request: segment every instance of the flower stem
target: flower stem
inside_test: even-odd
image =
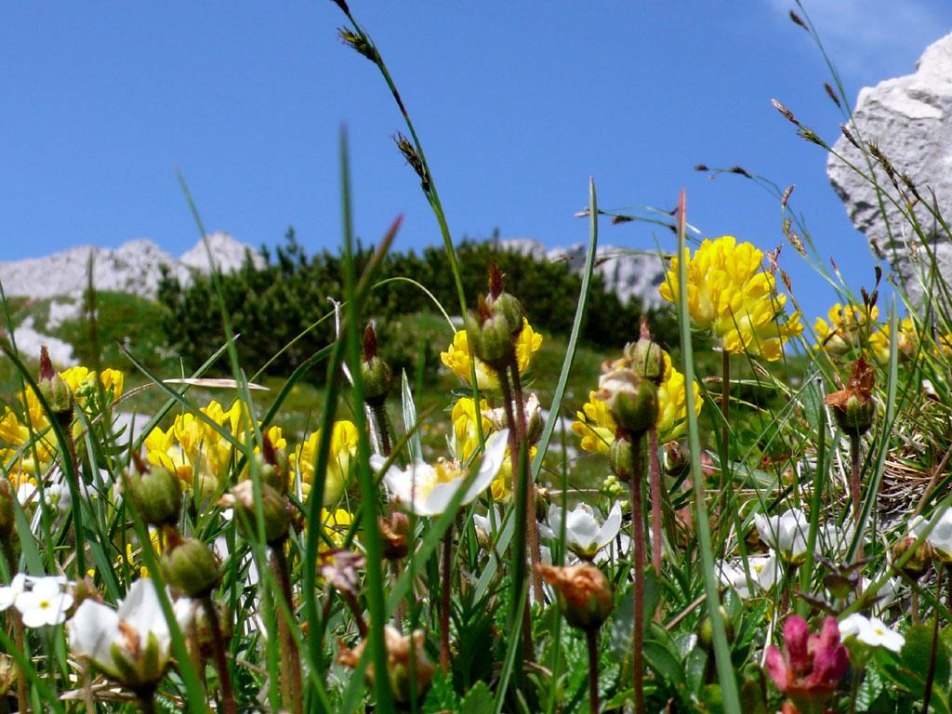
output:
[[[226,714],[236,714],[237,710],[234,699],[228,664],[225,652],[225,641],[223,635],[216,605],[210,594],[201,599],[209,624],[211,632],[212,645],[222,693],[222,711]]]
[[[590,714],[598,714],[600,709],[599,698],[599,663],[598,640],[598,629],[587,629],[586,634],[588,651],[589,669]]]
[[[385,407],[383,403],[379,404],[368,405],[367,410],[370,416],[371,434],[375,437],[376,445],[379,449],[380,454],[386,457],[390,456],[392,449],[392,445],[388,419]]]
[[[642,484],[643,470],[642,437],[633,439],[632,446],[631,503],[632,515],[631,525],[634,548],[634,605],[633,652],[633,683],[636,714],[645,714],[644,688],[644,658],[643,647],[645,615],[644,611],[645,591],[645,536],[643,518],[643,505]]]
[[[450,623],[451,591],[452,525],[446,532],[443,543],[441,582],[442,580],[440,615],[440,662],[442,673],[447,674],[450,668]]]
[[[536,516],[536,505],[537,501],[535,485],[531,477],[531,472],[527,471],[525,475],[527,488],[527,519],[526,524],[531,565],[530,569],[533,590],[537,602],[542,603],[544,598],[542,586],[542,579],[536,566],[541,562],[541,551]],[[517,361],[514,357],[510,366],[513,388],[513,399],[515,404],[516,420],[515,424],[518,431],[519,444],[527,442],[527,428],[525,410],[525,401]],[[526,444],[527,450],[530,445]]]
[[[730,431],[729,405],[730,401],[730,354],[725,348],[722,352],[722,390],[720,407],[722,416],[723,423],[722,436],[725,461],[729,459]],[[722,479],[725,479],[726,469],[722,463],[721,471]]]
[[[284,705],[288,707],[293,714],[301,714],[303,710],[301,694],[302,689],[300,657],[297,645],[291,632],[289,619],[294,613],[293,596],[288,563],[284,550],[285,540],[271,546],[271,556],[272,570],[280,588],[282,598],[289,614],[287,618],[282,611],[278,613],[279,640],[281,645],[285,668],[281,678],[282,697]]]
[[[26,681],[26,674],[23,667],[18,664],[16,668],[16,693],[18,712],[28,712],[28,701]],[[14,646],[21,652],[25,652],[25,631],[19,612],[15,608],[11,608]],[[2,543],[4,556],[7,562],[7,568],[11,581],[17,571],[17,560],[12,533],[9,538],[4,538]]]
[[[658,433],[656,427],[648,430],[648,442],[651,500],[652,565],[656,573],[660,577],[662,573],[662,485],[658,451]]]
[[[850,484],[854,525],[859,528],[861,520],[861,495],[860,472],[861,461],[860,454],[860,437],[855,435],[850,437],[850,459],[851,463]],[[860,561],[863,557],[863,540],[860,536],[856,558]]]
[[[928,668],[924,685],[924,693],[922,711],[928,714],[935,676],[939,633],[940,612],[940,608],[936,606],[934,614],[934,621]],[[937,568],[936,591],[937,601],[940,600],[943,582],[943,576],[945,568]]]

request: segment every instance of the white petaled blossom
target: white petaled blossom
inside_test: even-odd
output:
[[[14,605],[18,596],[24,592],[26,584],[26,575],[19,573],[14,577],[9,585],[0,586],[0,612],[5,610]]]
[[[766,592],[770,591],[782,577],[782,567],[776,553],[772,552],[766,556],[751,556],[747,558],[750,579],[744,569],[743,561],[739,559],[732,561],[722,561],[718,569],[718,579],[724,586],[733,588],[741,598],[746,599],[752,596],[750,584],[754,585],[759,591]]]
[[[0,586],[0,612],[14,606],[20,612],[24,626],[38,628],[47,625],[57,625],[65,621],[67,612],[73,603],[73,595],[66,590],[68,583],[65,577],[57,576],[34,577],[19,573],[13,579],[9,585]]]
[[[67,612],[73,603],[73,596],[65,590],[67,583],[66,578],[53,576],[26,579],[28,583],[32,580],[32,588],[28,588],[16,595],[15,606],[20,611],[23,623],[26,627],[37,628],[47,625],[58,625],[65,621]]]
[[[777,552],[785,563],[796,565],[801,564],[806,559],[809,522],[804,512],[799,509],[789,509],[781,515],[769,516],[757,513],[754,517],[754,523],[762,541]]]
[[[155,586],[150,579],[144,578],[133,583],[117,610],[92,600],[84,600],[69,623],[69,646],[76,655],[86,657],[99,669],[122,684],[132,689],[153,686],[164,676],[170,657],[171,636],[169,627],[163,613]],[[187,628],[193,615],[193,602],[183,598],[174,604],[175,618],[181,628]]]
[[[910,532],[915,538],[920,538],[929,524],[933,524],[930,532],[926,537],[926,541],[931,545],[938,560],[945,563],[952,563],[952,509],[947,508],[940,514],[934,515],[931,521],[927,521],[920,516],[916,516],[910,523]]]
[[[587,504],[581,503],[565,514],[565,546],[581,559],[592,560],[599,551],[611,544],[620,531],[622,519],[620,503],[616,502],[603,523],[599,523],[592,508]],[[554,504],[549,507],[548,518],[549,530],[540,532],[546,537],[558,538],[561,532],[563,511],[560,506]]]
[[[882,647],[898,653],[902,648],[905,642],[903,635],[891,629],[881,620],[875,617],[868,618],[859,613],[853,613],[839,623],[840,638],[845,641],[853,638],[871,647]]]
[[[441,460],[434,466],[419,460],[402,469],[392,465],[382,476],[391,500],[420,516],[435,516],[444,512],[460,488],[469,480],[469,484],[459,505],[465,505],[471,502],[488,488],[502,466],[508,438],[508,430],[502,430],[488,437],[482,459],[474,476],[470,478],[470,470],[456,461]],[[378,472],[385,462],[385,458],[374,454],[371,458],[371,466]]]
[[[818,549],[820,553],[834,559],[846,555],[855,535],[855,525],[851,522],[839,525],[833,521],[817,527],[817,539]]]

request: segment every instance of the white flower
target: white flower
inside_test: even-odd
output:
[[[93,664],[116,680],[133,689],[153,685],[163,677],[169,661],[171,640],[170,630],[164,616],[154,584],[150,579],[143,578],[133,584],[117,610],[92,600],[84,600],[69,623],[69,645],[76,655],[88,657]],[[192,601],[183,599],[176,602],[174,608],[176,620],[181,628],[187,627],[193,615]]]
[[[799,509],[790,509],[781,515],[768,517],[762,514],[756,514],[753,519],[762,541],[771,548],[777,551],[784,562],[791,564],[800,564],[805,560],[807,549],[807,537],[809,522],[804,512]]]
[[[592,560],[596,553],[611,543],[620,531],[622,518],[620,504],[616,501],[604,523],[600,524],[595,517],[593,509],[587,504],[581,503],[565,515],[566,546],[581,559]],[[549,507],[548,521],[551,534],[549,537],[558,538],[562,528],[562,510],[556,503]]]
[[[853,637],[870,647],[882,647],[898,653],[902,648],[905,642],[903,635],[890,629],[883,621],[876,617],[868,618],[859,613],[853,613],[839,623],[840,636],[843,641]]]
[[[897,577],[888,578],[874,593],[871,588],[873,584],[880,580],[881,576],[877,576],[871,579],[866,577],[862,577],[860,589],[867,601],[871,598],[875,598],[871,605],[873,612],[882,612],[888,608],[896,599],[901,585],[901,580]],[[846,599],[850,602],[855,601],[855,593]]]
[[[420,516],[435,516],[444,512],[457,492],[467,480],[470,471],[455,461],[440,460],[434,467],[419,459],[404,470],[392,465],[383,476],[390,499]],[[489,487],[503,463],[509,430],[503,430],[490,435],[486,441],[484,453],[478,469],[459,505],[465,505],[471,502]],[[370,457],[373,468],[379,470],[386,461],[382,456],[375,455]]]
[[[0,586],[0,613],[13,605],[19,595],[25,591],[26,577],[23,573],[17,573],[14,577],[9,585],[4,586]]]
[[[940,514],[935,514],[930,522],[920,516],[913,519],[910,524],[910,533],[918,539],[931,521],[934,524],[926,539],[927,542],[931,545],[937,557],[941,562],[948,563],[952,562],[952,509],[947,508]]]
[[[15,606],[20,611],[24,625],[31,628],[37,628],[47,625],[58,625],[66,620],[66,611],[73,605],[73,596],[64,590],[66,582],[65,578],[57,577],[32,578],[32,588],[21,591],[15,598]]]
[[[732,562],[722,560],[718,573],[718,578],[723,585],[733,588],[741,598],[746,599],[752,596],[749,584],[755,585],[760,591],[767,592],[781,579],[782,571],[780,562],[775,552],[771,551],[768,556],[751,556],[747,558],[750,575],[749,581],[743,566],[743,562],[739,559]]]
[[[818,550],[829,557],[834,558],[845,555],[852,543],[855,533],[855,524],[851,521],[841,526],[834,522],[829,522],[817,528],[817,538]]]

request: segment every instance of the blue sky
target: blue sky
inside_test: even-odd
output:
[[[742,166],[783,186],[796,183],[792,207],[803,215],[823,256],[835,258],[855,288],[872,283],[872,261],[825,177],[825,154],[802,140],[769,103],[776,96],[822,137],[834,141],[843,117],[822,91],[827,67],[806,34],[787,19],[788,1],[708,2],[396,2],[352,0],[351,8],[378,43],[420,132],[454,236],[532,237],[554,247],[586,240],[587,225],[572,215],[586,204],[588,178],[595,177],[601,207],[644,213],[645,207],[672,208],[680,187],[688,191],[689,220],[710,237],[730,232],[767,250],[782,242],[779,205],[753,183],[736,176],[707,177],[692,170],[693,165]],[[440,243],[437,227],[410,169],[393,147],[392,135],[405,127],[373,65],[340,44],[335,30],[345,19],[328,0],[278,3],[204,2],[61,4],[34,2],[8,5],[0,31],[0,93],[3,109],[0,142],[1,261],[35,257],[84,243],[115,247],[130,239],[148,236],[171,254],[182,254],[199,238],[175,176],[176,167],[185,175],[209,230],[225,230],[251,245],[277,244],[290,224],[307,250],[338,249],[340,225],[337,145],[339,126],[347,124],[352,158],[356,228],[365,242],[377,241],[397,213],[406,216],[397,249]],[[952,4],[942,0],[804,0],[853,100],[860,87],[911,71],[926,45],[952,30]],[[836,299],[787,246],[781,258],[809,321]],[[602,227],[602,243],[649,250],[672,247],[668,233],[639,223]]]

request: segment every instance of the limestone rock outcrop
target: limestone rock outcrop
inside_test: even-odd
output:
[[[866,235],[873,250],[890,261],[914,302],[920,303],[930,291],[927,278],[931,262],[930,254],[935,257],[939,276],[952,276],[952,243],[927,207],[933,196],[940,212],[952,219],[952,33],[927,47],[913,74],[886,80],[859,92],[851,125],[847,127],[856,141],[867,150],[861,151],[844,136],[836,142],[827,162],[827,176],[843,201],[853,225]],[[913,230],[905,195],[914,198],[902,179],[907,176],[922,199],[912,210],[929,243],[925,246]],[[868,150],[873,143],[892,166],[899,189],[894,186],[886,170]]]

